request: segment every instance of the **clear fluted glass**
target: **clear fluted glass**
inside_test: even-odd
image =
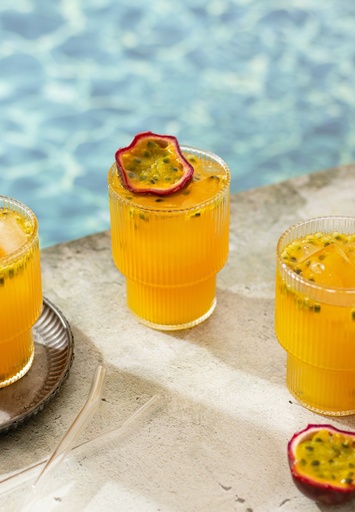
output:
[[[34,344],[32,328],[40,315],[43,301],[42,294],[38,232],[38,225],[36,217],[28,207],[16,200],[0,195],[0,387],[4,387],[16,381],[28,372],[32,364],[34,356]]]
[[[275,329],[278,340],[287,353],[287,372],[286,379],[288,388],[301,404],[310,409],[321,414],[339,416],[355,414],[355,288],[342,286],[339,282],[336,286],[317,284],[303,277],[286,265],[282,255],[285,248],[296,241],[318,233],[327,233],[335,236],[350,235],[346,250],[338,254],[333,251],[331,256],[339,258],[339,265],[344,264],[349,271],[355,275],[355,217],[319,217],[291,227],[281,237],[277,246],[275,309]],[[317,265],[321,265],[323,260],[327,255],[320,250]]]
[[[181,192],[177,203],[169,197],[161,198],[152,195],[143,197],[128,191],[122,186],[115,164],[110,169],[108,175],[111,224],[112,254],[115,264],[126,278],[127,303],[132,312],[144,323],[154,328],[165,330],[183,329],[196,325],[209,317],[216,306],[216,276],[227,260],[229,239],[229,200],[230,172],[224,161],[212,153],[182,146],[183,153],[198,160],[209,177],[206,181],[206,190],[196,193],[192,186]],[[210,193],[207,188],[215,192]]]

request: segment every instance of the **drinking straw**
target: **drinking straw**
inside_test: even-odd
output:
[[[44,465],[39,475],[35,481],[31,486],[30,492],[25,497],[25,499],[18,509],[18,512],[27,511],[31,509],[38,497],[40,491],[44,486],[50,474],[64,459],[73,446],[77,438],[90,421],[97,409],[101,401],[103,387],[105,378],[106,370],[102,365],[99,365],[95,372],[87,400],[57,446],[56,447],[47,461]]]
[[[115,439],[117,435],[123,433],[127,427],[137,420],[143,417],[143,415],[151,411],[154,405],[156,405],[160,397],[158,395],[154,395],[149,399],[130,416],[118,427],[112,430],[102,433],[91,439],[83,442],[73,447],[72,451],[79,449],[85,446],[95,445],[100,440],[105,441],[109,439]],[[47,464],[47,459],[42,460],[26,468],[22,469],[7,477],[1,480],[0,481],[0,495],[6,494],[14,490],[29,481],[34,480],[41,470]]]

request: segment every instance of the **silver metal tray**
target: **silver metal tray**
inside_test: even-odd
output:
[[[40,317],[33,329],[35,348],[35,354],[32,366],[28,373],[21,379],[10,386],[0,389],[0,433],[5,433],[17,427],[43,409],[58,393],[63,382],[67,379],[74,356],[73,346],[74,340],[69,324],[63,315],[51,302],[44,298],[43,303],[43,309]]]

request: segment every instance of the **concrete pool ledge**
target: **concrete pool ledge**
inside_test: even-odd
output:
[[[230,250],[228,263],[218,276],[217,308],[211,318],[193,329],[171,333],[154,331],[137,322],[126,309],[124,280],[114,266],[111,257],[109,232],[104,232],[44,249],[42,253],[44,295],[61,310],[71,325],[75,341],[75,357],[69,377],[58,395],[42,412],[18,429],[0,438],[0,472],[3,476],[48,456],[85,401],[95,369],[100,362],[107,367],[107,377],[101,407],[80,440],[89,439],[117,427],[152,396],[158,396],[158,406],[109,442],[103,440],[71,453],[53,479],[36,510],[91,511],[97,510],[152,511],[180,511],[319,512],[319,507],[299,493],[292,483],[287,464],[286,445],[293,433],[312,423],[330,423],[341,428],[355,429],[355,417],[340,419],[324,418],[302,408],[287,391],[285,384],[285,354],[276,341],[273,329],[275,248],[279,236],[291,224],[311,217],[327,215],[355,215],[355,165],[348,165],[303,176],[274,185],[246,191],[232,196]],[[24,486],[2,498],[2,511],[14,510],[29,488]],[[353,510],[350,503],[342,508],[343,512]]]

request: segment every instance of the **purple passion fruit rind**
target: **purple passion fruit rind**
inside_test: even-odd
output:
[[[338,505],[349,501],[355,498],[355,432],[340,430],[330,425],[312,425],[293,435],[288,444],[288,460],[293,480],[297,488],[307,497],[317,502],[327,505]],[[306,454],[304,458],[300,455],[302,443]]]
[[[176,137],[168,135],[159,135],[148,131],[136,135],[130,145],[126,147],[118,149],[115,155],[117,169],[124,187],[134,193],[141,194],[152,194],[160,196],[164,196],[172,194],[184,188],[191,180],[193,176],[194,170],[193,166],[183,155]]]

